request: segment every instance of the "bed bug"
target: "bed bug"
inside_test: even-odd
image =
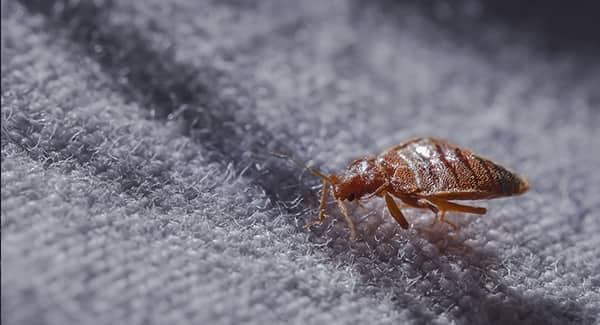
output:
[[[445,212],[462,212],[482,215],[486,213],[486,208],[459,204],[451,201],[458,200],[473,200],[490,199],[518,195],[527,191],[529,187],[528,183],[524,178],[489,160],[476,155],[470,151],[443,140],[432,138],[415,138],[406,142],[393,146],[377,156],[368,156],[353,160],[341,176],[334,173],[327,175],[316,169],[304,166],[313,174],[322,179],[323,185],[321,193],[318,218],[306,224],[306,228],[323,223],[326,218],[326,204],[331,187],[335,199],[351,231],[351,239],[356,237],[355,225],[345,206],[344,201],[366,200],[377,196],[383,198],[391,215],[402,228],[409,229],[409,224],[395,200],[398,199],[407,207],[431,210],[435,215],[434,222],[438,219],[456,229],[456,225],[445,218]]]

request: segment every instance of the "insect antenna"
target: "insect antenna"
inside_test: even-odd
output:
[[[315,168],[309,167],[307,164],[300,160],[295,158],[291,155],[278,152],[271,152],[271,154],[279,158],[285,159],[289,160],[293,162],[301,168],[307,170],[312,174],[330,183],[331,184],[335,184],[331,178],[331,177],[326,175],[317,169]]]

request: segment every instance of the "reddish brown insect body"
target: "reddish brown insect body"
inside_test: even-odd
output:
[[[485,208],[468,206],[450,202],[452,200],[468,200],[489,199],[523,194],[529,187],[526,180],[489,160],[480,157],[466,150],[442,140],[431,138],[417,138],[390,148],[376,157],[365,157],[352,161],[342,176],[334,174],[326,175],[314,169],[308,169],[323,180],[319,218],[306,225],[322,224],[325,219],[326,202],[330,186],[333,186],[333,194],[351,230],[352,238],[355,238],[355,227],[343,204],[344,200],[350,201],[370,198],[376,196],[383,197],[391,214],[401,227],[407,229],[409,225],[395,201],[394,197],[401,200],[408,207],[429,209],[435,213],[436,217],[456,228],[453,223],[445,219],[445,212],[450,211],[483,214],[487,213]]]

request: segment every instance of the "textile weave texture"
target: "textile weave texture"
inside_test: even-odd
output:
[[[2,324],[592,324],[600,322],[600,106],[598,48],[577,26],[589,22],[589,15],[555,30],[553,19],[572,13],[515,8],[492,1],[206,1],[164,0],[62,1],[2,1],[1,273]],[[434,136],[454,142],[526,176],[532,189],[523,196],[472,203],[489,208],[485,216],[448,213],[459,229],[432,222],[432,212],[404,209],[412,228],[401,230],[377,198],[360,207],[348,205],[358,227],[358,239],[354,242],[334,203],[329,206],[329,221],[308,231],[303,225],[317,216],[320,181],[293,163],[271,153],[287,153],[327,173],[339,171],[353,158],[376,153],[416,136]]]

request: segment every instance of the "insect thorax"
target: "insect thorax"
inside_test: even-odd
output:
[[[351,201],[372,193],[376,191],[380,186],[386,182],[386,177],[385,173],[378,165],[375,159],[376,158],[368,157],[366,158],[358,159],[352,162],[341,177],[336,185],[336,197],[343,200],[347,200]]]

